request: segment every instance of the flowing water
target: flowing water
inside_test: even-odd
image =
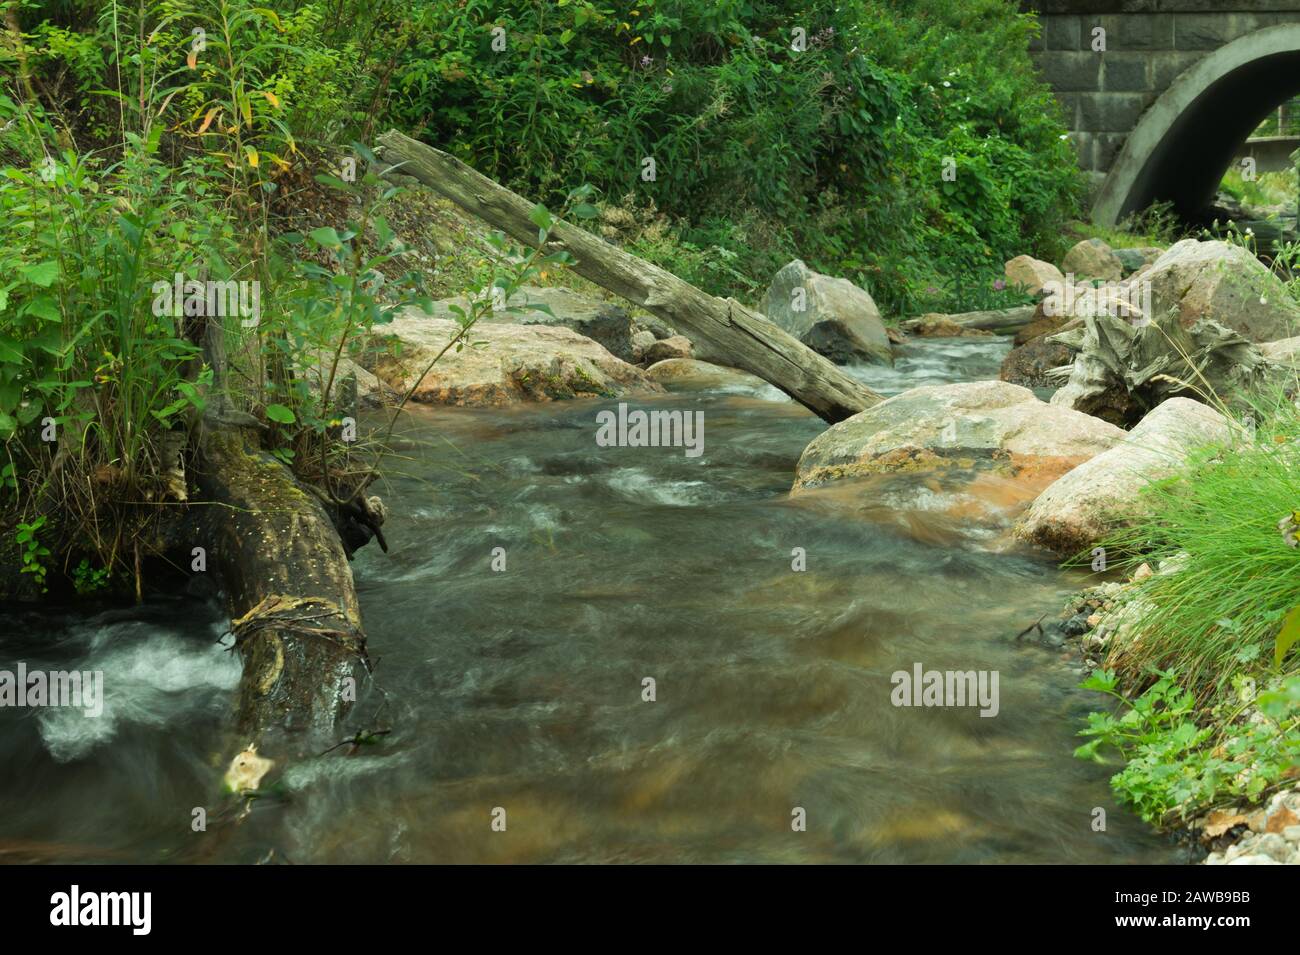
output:
[[[788,494],[798,454],[825,426],[771,388],[740,386],[667,396],[648,403],[705,413],[704,454],[693,458],[674,448],[598,448],[595,413],[615,402],[573,402],[491,410],[421,409],[406,418],[407,452],[388,469],[389,555],[367,547],[354,564],[379,687],[360,702],[349,726],[392,729],[382,744],[296,763],[240,823],[215,787],[232,744],[224,729],[239,664],[216,643],[226,627],[214,602],[182,597],[75,617],[8,612],[6,648],[30,667],[103,669],[106,699],[99,719],[66,710],[0,710],[0,859],[351,862],[1180,862],[1172,847],[1111,801],[1107,769],[1072,759],[1080,718],[1098,699],[1077,689],[1078,667],[1064,652],[1015,635],[1081,585],[1082,578],[1003,546],[998,526],[965,526],[926,495],[853,485],[791,499]],[[893,369],[862,369],[863,379],[889,394],[911,385],[995,377],[1005,340],[915,343]],[[975,708],[904,708],[891,705],[891,673],[924,668],[998,671],[999,713],[983,719]],[[192,832],[193,808],[208,809],[209,832]],[[804,548],[807,570],[792,571],[792,549]],[[1106,831],[1093,831],[1094,807],[1106,809]],[[792,831],[795,807],[806,813],[806,831]],[[494,547],[504,549],[505,570],[493,570]],[[493,831],[494,810],[504,810],[505,832]],[[645,678],[654,679],[654,701],[642,699]]]

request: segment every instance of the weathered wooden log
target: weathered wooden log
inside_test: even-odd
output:
[[[366,647],[352,571],[339,536],[317,497],[299,486],[287,468],[269,454],[256,449],[255,437],[232,425],[208,426],[206,418],[199,441],[202,467],[198,482],[207,499],[219,506],[210,508],[209,546],[223,581],[234,637],[244,666],[235,711],[241,745],[283,732],[299,738],[296,748],[326,737],[354,699],[360,665],[367,665]]]
[[[840,421],[879,402],[881,397],[758,313],[729,298],[712,297],[665,270],[621,250],[577,226],[562,222],[552,231],[545,252],[568,251],[576,260],[573,270],[598,285],[659,316],[712,351],[727,357],[728,363],[763,378],[829,422]],[[528,218],[535,205],[448,154],[392,130],[379,137],[383,161],[391,165],[387,172],[413,177],[474,215],[532,248],[538,246],[538,227]]]
[[[977,311],[946,316],[966,328],[989,331],[1009,332],[1018,330],[1033,320],[1037,306],[1032,304],[1005,309]]]
[[[1037,305],[1027,305],[1007,309],[979,311],[951,314],[931,313],[903,321],[899,327],[906,333],[932,337],[955,334],[954,326],[961,330],[977,330],[1007,334],[1018,331],[1032,322],[1037,312]]]

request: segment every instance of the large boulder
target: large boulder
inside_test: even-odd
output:
[[[1062,270],[1068,275],[1073,274],[1076,279],[1091,280],[1116,281],[1123,277],[1124,265],[1108,244],[1099,239],[1094,238],[1081,241],[1069,250],[1062,262]]]
[[[1062,555],[1073,555],[1088,549],[1138,515],[1141,489],[1149,483],[1176,472],[1197,448],[1229,442],[1234,430],[1228,418],[1208,406],[1187,398],[1170,398],[1148,413],[1129,434],[1113,447],[1074,468],[1041,492],[1014,528],[1017,539],[1039,545]]]
[[[1300,308],[1290,297],[1281,281],[1251,253],[1240,246],[1222,241],[1200,241],[1189,239],[1175,244],[1159,257],[1137,280],[1149,283],[1153,317],[1171,310],[1177,313],[1180,324],[1187,328],[1198,319],[1208,319],[1235,331],[1251,342],[1273,341],[1300,334]]]
[[[589,396],[615,397],[632,390],[661,391],[640,369],[614,356],[596,342],[565,327],[497,322],[480,322],[473,327],[463,348],[449,348],[415,387],[412,401],[471,406],[491,406],[531,400],[539,401]],[[460,330],[457,322],[432,317],[417,309],[406,309],[394,322],[375,328],[361,362],[392,391],[404,395],[433,359]]]
[[[1090,416],[1050,405],[1036,398],[1028,389],[1003,382],[984,381],[913,388],[830,427],[806,447],[797,465],[795,491],[850,477],[948,469],[973,470],[994,469],[1013,477],[1046,483],[1123,440],[1124,431]]]
[[[800,260],[794,260],[778,270],[759,308],[771,321],[821,354],[841,364],[857,361],[892,364],[892,348],[878,309],[870,295],[847,280],[823,275],[812,270]]]
[[[383,384],[377,377],[350,358],[341,357],[331,379],[331,362],[327,359],[307,370],[302,376],[310,393],[319,397],[328,385],[331,390],[331,403],[336,407],[348,407],[352,398],[370,401],[381,398],[385,392]]]
[[[1009,285],[1023,287],[1028,294],[1037,295],[1050,283],[1064,284],[1065,277],[1055,265],[1039,260],[1027,255],[1021,255],[1005,262],[1004,273]]]

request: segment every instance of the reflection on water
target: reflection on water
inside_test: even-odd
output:
[[[145,621],[70,625],[57,650],[122,671],[114,727],[93,738],[0,712],[5,764],[20,768],[0,795],[0,854],[112,851],[128,857],[255,861],[272,848],[289,861],[1176,862],[1173,851],[1110,801],[1106,770],[1071,758],[1079,716],[1093,703],[1059,654],[1013,638],[1078,584],[1046,562],[992,550],[948,515],[871,508],[851,491],[789,499],[794,461],[823,425],[792,402],[734,390],[653,398],[654,406],[705,411],[704,454],[688,459],[679,448],[597,448],[595,413],[612,402],[572,402],[505,410],[421,410],[407,419],[405,437],[417,440],[387,479],[390,554],[363,550],[355,566],[381,696],[373,691],[360,703],[353,723],[393,727],[383,746],[298,763],[240,827],[204,856],[189,829],[190,807],[211,799],[222,712],[238,670],[213,642],[223,628],[206,603],[154,607]],[[974,709],[894,708],[889,675],[916,662],[928,668],[1000,672],[1000,712],[987,720]],[[1005,340],[913,345],[897,368],[864,371],[867,382],[890,393],[912,382],[990,376],[1006,347]],[[1096,806],[1107,808],[1107,832],[1091,830]],[[806,810],[807,832],[791,831],[793,808]],[[807,571],[791,571],[793,548],[806,552]],[[495,808],[505,809],[506,832],[490,828]],[[504,548],[505,570],[492,570],[493,548]],[[641,698],[646,677],[655,680],[655,701]]]

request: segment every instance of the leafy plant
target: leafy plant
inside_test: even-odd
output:
[[[21,573],[31,575],[42,593],[46,591],[46,582],[47,568],[44,562],[51,554],[50,550],[39,541],[38,534],[46,525],[46,516],[41,515],[29,523],[19,523],[16,532],[16,539],[21,551]]]
[[[1208,713],[1198,713],[1195,694],[1179,686],[1174,672],[1159,672],[1157,681],[1132,700],[1119,691],[1120,679],[1113,670],[1094,673],[1081,687],[1107,694],[1116,700],[1122,710],[1119,716],[1107,711],[1092,713],[1080,735],[1090,739],[1075,750],[1076,757],[1104,762],[1104,753],[1114,750],[1126,765],[1110,779],[1113,790],[1148,822],[1165,825],[1222,801],[1238,797],[1256,799],[1287,777],[1300,763],[1300,674],[1283,680],[1256,696],[1252,680],[1237,679],[1233,694]]]
[[[72,580],[77,594],[84,596],[90,595],[106,589],[109,585],[111,574],[108,568],[93,566],[88,559],[83,558],[72,570]]]
[[[1176,667],[1200,700],[1206,700],[1240,671],[1242,651],[1250,647],[1258,666],[1274,658],[1285,617],[1300,603],[1299,551],[1288,546],[1278,528],[1278,518],[1291,512],[1300,498],[1297,464],[1300,460],[1300,410],[1282,395],[1256,398],[1251,428],[1245,427],[1230,447],[1207,449],[1196,455],[1180,472],[1146,487],[1129,517],[1132,524],[1103,542],[1109,554],[1121,554],[1126,566],[1167,561],[1178,571],[1153,575],[1127,589],[1122,600],[1135,605],[1129,638],[1114,642],[1107,664],[1132,674]],[[1294,646],[1275,661],[1284,673],[1300,666]]]
[[[795,9],[769,2],[698,4],[677,0],[652,0],[624,14],[597,3],[538,4],[528,0],[423,7],[418,27],[393,76],[392,116],[492,176],[546,202],[559,202],[575,182],[591,182],[604,195],[635,197],[684,222],[753,218],[771,232],[789,234],[786,251],[864,284],[887,310],[911,311],[919,290],[960,273],[994,275],[1006,258],[1054,239],[1080,188],[1057,106],[1034,73],[1025,52],[1035,21],[994,0],[816,3]],[[714,262],[746,276],[729,290],[765,287],[773,271],[761,229],[705,241],[683,233],[678,265],[708,284]],[[669,254],[661,241],[648,245],[662,263]],[[806,32],[800,49],[793,42],[796,27]],[[950,161],[957,175],[943,176]]]

